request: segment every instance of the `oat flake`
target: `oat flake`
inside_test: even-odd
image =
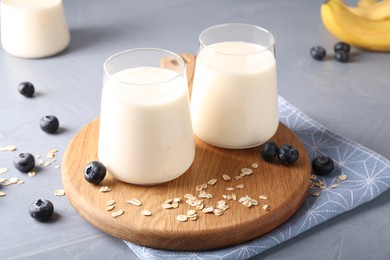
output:
[[[146,216],[151,216],[152,214],[152,212],[148,210],[145,209],[141,211],[141,215]]]
[[[117,211],[112,212],[111,216],[114,218],[115,218],[122,215],[124,212],[122,209]]]

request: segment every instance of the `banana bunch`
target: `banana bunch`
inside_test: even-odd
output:
[[[389,52],[390,50],[390,0],[376,1],[378,0],[362,0],[355,6],[349,6],[342,0],[325,0],[321,7],[321,18],[327,30],[340,40],[359,48],[372,51]]]

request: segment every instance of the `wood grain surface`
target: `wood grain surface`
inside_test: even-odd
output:
[[[238,150],[224,149],[211,146],[195,138],[196,146],[196,156],[191,168],[182,176],[170,182],[153,186],[140,186],[128,184],[115,180],[109,173],[100,185],[92,185],[84,180],[83,171],[87,163],[98,159],[97,152],[99,128],[99,119],[97,118],[84,127],[70,142],[64,155],[62,165],[62,179],[67,198],[81,216],[94,226],[104,232],[118,238],[149,247],[174,250],[201,250],[217,248],[240,243],[260,236],[276,228],[292,216],[301,205],[308,191],[310,172],[310,161],[302,144],[292,131],[280,123],[277,133],[271,138],[278,144],[290,144],[296,147],[300,153],[300,159],[290,167],[277,163],[269,163],[264,161],[259,154],[260,147]],[[203,213],[197,209],[198,217],[196,221],[179,222],[175,217],[195,208],[184,202],[184,194],[191,194],[197,196],[196,186],[207,182],[213,178],[218,180],[215,185],[209,185],[206,191],[213,194],[213,199],[204,199],[204,205],[214,205],[226,195],[236,194],[238,199],[247,195],[259,201],[259,205],[248,208],[237,201],[227,200],[229,207],[221,216]],[[192,84],[195,57],[186,53],[183,57],[187,63],[188,81]],[[164,209],[160,206],[165,200],[177,197],[182,199],[177,209]],[[252,163],[258,163],[259,168],[253,169],[254,173],[237,180],[232,177],[239,175],[242,168],[246,167],[251,168]],[[114,211],[107,211],[105,202],[112,199],[116,202]],[[135,206],[125,202],[135,197],[142,202],[142,206]],[[239,184],[244,184],[244,188],[227,192],[226,187],[235,187]],[[110,213],[122,209],[123,215],[113,218]],[[151,210],[152,215],[147,217],[140,214],[143,209]],[[98,190],[102,186],[108,186],[112,191],[103,193]],[[224,173],[233,178],[229,182],[222,179]],[[260,200],[258,195],[266,195],[268,200]],[[270,207],[269,212],[262,208],[267,203]]]

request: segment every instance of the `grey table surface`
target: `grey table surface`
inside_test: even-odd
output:
[[[66,51],[52,58],[28,60],[14,57],[0,50],[0,146],[16,145],[19,151],[26,151],[44,156],[50,148],[59,148],[56,165],[61,162],[62,155],[73,136],[86,124],[99,115],[102,80],[102,65],[106,58],[118,51],[139,47],[155,47],[168,49],[175,52],[196,53],[198,35],[207,27],[222,23],[236,22],[256,24],[272,31],[276,39],[279,94],[308,115],[341,135],[356,141],[390,159],[390,82],[390,53],[374,53],[353,49],[351,62],[343,65],[332,58],[332,47],[337,40],[326,31],[320,19],[321,1],[253,0],[216,0],[212,1],[200,0],[135,1],[123,0],[64,0],[64,6],[71,34],[71,43]],[[120,240],[100,232],[79,216],[65,197],[54,197],[54,189],[62,189],[61,170],[52,167],[40,167],[35,177],[29,177],[17,172],[11,163],[16,153],[0,152],[0,167],[9,167],[9,171],[0,176],[8,178],[16,176],[25,181],[24,185],[15,185],[0,188],[8,195],[0,198],[0,259],[137,259],[136,255]],[[324,223],[291,240],[261,254],[255,259],[390,259],[390,192],[386,192],[373,201]],[[50,223],[39,223],[30,218],[27,207],[38,198],[45,198],[54,202],[56,214]],[[40,117],[53,113],[60,119],[61,127],[59,134],[49,135],[39,130]],[[26,80],[35,83],[37,95],[29,100],[18,93],[17,85]],[[324,62],[318,62],[311,59],[309,50],[314,45],[324,45],[330,54]]]

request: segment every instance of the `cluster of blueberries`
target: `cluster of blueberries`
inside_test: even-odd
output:
[[[40,221],[48,221],[52,216],[54,212],[54,207],[52,203],[48,200],[38,199],[29,208],[29,212],[31,217]],[[16,169],[23,173],[27,173],[34,169],[35,165],[35,157],[30,153],[24,152],[18,154],[14,159],[13,163]],[[41,118],[40,123],[40,128],[45,132],[51,134],[55,133],[59,128],[59,122],[58,118],[52,115],[48,115]],[[34,85],[29,82],[23,82],[18,85],[18,90],[20,94],[31,99],[34,95],[35,91]]]
[[[293,163],[299,159],[299,153],[296,148],[290,145],[285,144],[279,147],[277,144],[271,141],[269,141],[264,144],[260,150],[260,153],[264,160],[268,162],[279,162],[283,164],[288,165]],[[334,168],[334,164],[333,160],[329,157],[324,155],[316,156],[312,161],[312,167],[313,173],[320,176],[324,176],[330,174]]]
[[[349,62],[349,58],[350,50],[351,48],[349,44],[344,42],[339,42],[334,45],[335,59],[340,62],[345,63]],[[320,46],[315,46],[310,49],[310,53],[313,59],[320,61],[322,61],[326,56],[326,49]]]

